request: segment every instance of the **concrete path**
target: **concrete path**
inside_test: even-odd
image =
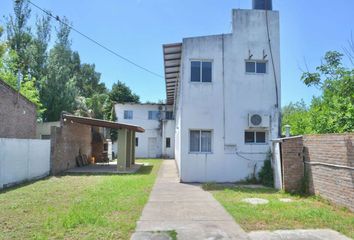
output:
[[[179,183],[175,162],[174,160],[165,160],[162,164],[157,179],[150,196],[149,200],[144,209],[141,217],[137,224],[136,232],[132,237],[133,240],[148,239],[174,239],[169,234],[176,231],[178,240],[193,240],[206,239],[210,240],[217,239],[248,239],[248,235],[241,228],[217,201],[213,197],[210,193],[202,190],[199,185],[185,184]]]

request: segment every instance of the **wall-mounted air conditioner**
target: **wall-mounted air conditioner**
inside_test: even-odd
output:
[[[270,116],[267,114],[254,113],[250,113],[248,119],[248,126],[251,128],[269,128],[270,124]]]

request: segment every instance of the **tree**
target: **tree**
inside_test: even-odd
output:
[[[26,78],[22,81],[20,85],[20,90],[18,87],[17,76],[14,71],[16,64],[14,59],[18,58],[16,52],[8,48],[8,44],[5,42],[0,42],[0,79],[4,81],[8,84],[14,89],[18,91],[30,101],[36,105],[37,115],[39,118],[44,109],[40,101],[39,93],[35,86],[33,79],[29,79],[25,74],[24,78]],[[0,37],[2,36],[3,30],[0,25]]]
[[[305,72],[302,77],[303,82],[308,86],[314,86],[319,87],[322,91],[322,95],[312,100],[310,108],[310,116],[313,127],[313,131],[317,133],[335,133],[350,132],[354,131],[354,69],[348,69],[343,66],[342,61],[343,54],[335,51],[330,51],[325,54],[324,63],[317,67],[315,73],[311,73]]]
[[[40,90],[41,85],[40,84],[41,79],[47,74],[47,64],[48,54],[47,50],[51,35],[50,16],[39,18],[37,16],[36,27],[36,35],[33,39],[30,49],[30,53],[31,61],[29,65],[30,67],[30,72],[31,76],[35,79],[36,83],[36,87]]]
[[[64,17],[57,32],[57,39],[54,47],[50,50],[48,62],[48,73],[44,78],[42,82],[43,87],[42,88],[41,100],[46,108],[43,117],[44,121],[57,121],[60,117],[61,111],[74,112],[75,108],[75,99],[77,95],[76,83],[74,79],[74,74],[72,70],[71,57],[72,57],[71,42],[69,38],[70,30],[67,19]]]
[[[292,125],[293,128],[300,133],[302,127],[304,133],[333,133],[354,132],[354,69],[345,68],[342,63],[343,54],[335,51],[330,51],[325,54],[323,64],[317,67],[315,72],[304,72],[301,79],[308,86],[314,86],[319,88],[323,93],[318,97],[313,98],[308,109],[299,106],[295,107],[295,111],[284,111],[283,116],[283,123]],[[287,106],[288,109],[292,107]]]
[[[8,45],[11,50],[15,51],[18,58],[14,59],[16,67],[16,74],[19,69],[24,76],[29,74],[31,58],[29,49],[31,45],[32,40],[31,29],[28,25],[28,21],[30,18],[31,11],[26,0],[18,0],[14,2],[14,16],[10,15],[7,19],[7,35]]]
[[[124,83],[120,81],[117,81],[119,82],[113,84],[112,89],[109,95],[110,96],[110,100],[117,103],[129,103],[127,102],[134,103],[138,103],[141,101],[140,100],[139,96],[132,92],[130,88]]]
[[[311,133],[312,129],[312,125],[311,127],[310,122],[309,112],[308,108],[303,100],[300,101],[295,103],[292,103],[292,102],[282,108],[282,120],[283,126],[282,131],[284,135],[285,131],[285,125],[290,125],[291,127],[291,135],[300,135],[308,133]]]

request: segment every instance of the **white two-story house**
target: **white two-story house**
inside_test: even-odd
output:
[[[231,182],[238,181],[257,173],[263,165],[271,146],[270,140],[279,137],[280,117],[280,57],[279,12],[266,9],[255,5],[254,9],[246,10],[237,9],[232,11],[232,33],[198,37],[184,38],[181,43],[167,44],[163,45],[164,61],[167,96],[167,104],[173,105],[173,109],[175,121],[175,158],[177,163],[180,180],[184,182]]]
[[[164,104],[148,104],[127,103],[123,104],[115,104],[115,109],[117,120],[118,122],[141,126],[145,129],[145,133],[136,133],[135,146],[135,156],[138,158],[174,158],[175,124],[173,113],[173,106]],[[113,151],[117,154],[117,144],[113,144]]]

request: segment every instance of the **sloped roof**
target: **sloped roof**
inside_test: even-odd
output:
[[[109,128],[114,129],[128,129],[137,132],[145,132],[145,129],[139,126],[127,124],[124,124],[110,121],[92,118],[76,116],[69,114],[62,114],[63,121],[67,120],[82,124],[93,126]]]

